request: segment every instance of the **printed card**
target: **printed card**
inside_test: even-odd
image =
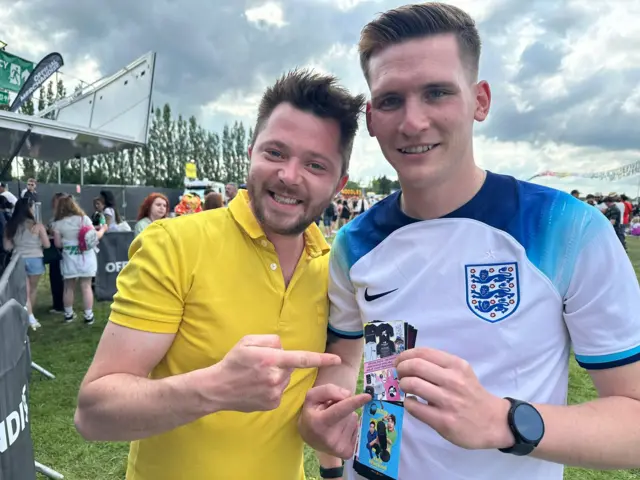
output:
[[[417,331],[414,327],[402,321],[375,321],[364,325],[365,342],[364,357],[364,390],[372,396],[372,401],[363,407],[354,463],[354,469],[359,475],[372,480],[397,480],[398,476],[405,394],[400,389],[395,363],[397,356],[405,350],[415,347]]]
[[[402,426],[404,411],[402,406],[392,403],[381,401],[373,401],[363,408],[357,455],[354,462],[354,470],[366,478],[385,480],[389,479],[396,480],[398,476]]]

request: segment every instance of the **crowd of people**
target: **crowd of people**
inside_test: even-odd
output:
[[[637,203],[634,205],[626,194],[619,194],[615,192],[611,192],[606,196],[599,192],[592,194],[587,194],[584,201],[600,210],[611,223],[617,236],[625,249],[627,249],[626,240],[626,235],[640,236],[640,204]],[[571,190],[571,195],[579,199],[581,198],[579,190]]]
[[[342,227],[361,214],[368,210],[373,202],[363,194],[348,197],[342,194],[338,194],[329,204],[323,212],[321,216],[316,219],[316,225],[322,225],[325,237],[330,238]]]
[[[102,235],[112,232],[131,231],[131,226],[121,215],[112,191],[103,189],[93,201],[94,212],[89,216],[85,213],[73,196],[65,193],[55,193],[51,199],[53,217],[46,223],[36,217],[36,204],[41,201],[37,192],[37,181],[30,179],[18,198],[9,191],[6,184],[0,184],[0,236],[3,240],[1,255],[3,264],[7,264],[13,254],[20,254],[24,260],[27,277],[28,300],[27,305],[30,326],[33,330],[42,327],[34,314],[39,282],[45,271],[45,265],[49,265],[49,278],[52,301],[51,313],[61,313],[66,324],[77,319],[73,308],[76,289],[78,284],[82,298],[84,323],[89,325],[94,322],[93,306],[94,300],[93,291],[97,269],[97,253]],[[137,236],[154,221],[169,217],[169,199],[160,193],[152,193],[144,199],[139,208],[134,230]]]

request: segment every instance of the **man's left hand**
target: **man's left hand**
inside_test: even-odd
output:
[[[507,418],[510,405],[509,401],[489,393],[480,383],[469,363],[458,357],[442,351],[426,348],[415,348],[404,351],[397,357],[396,366],[400,387],[405,394],[414,395],[428,402],[427,404],[409,396],[405,400],[405,408],[409,414],[428,425],[453,444],[466,449],[490,449],[511,447],[515,442],[507,422]]]

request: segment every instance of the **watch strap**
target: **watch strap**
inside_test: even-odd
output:
[[[323,468],[321,465],[319,469],[320,477],[323,479],[331,479],[342,478],[344,473],[344,465],[340,466],[341,467]]]
[[[507,421],[510,429],[514,437],[515,441],[513,446],[505,448],[500,448],[499,452],[506,453],[518,456],[526,456],[533,452],[537,446],[539,442],[535,442],[533,443],[525,440],[519,433],[513,421],[513,413],[518,406],[522,404],[526,404],[528,403],[508,397],[504,398],[511,403],[511,408],[510,408]]]

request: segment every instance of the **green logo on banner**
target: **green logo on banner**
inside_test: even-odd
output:
[[[9,96],[8,92],[4,91],[0,91],[0,105],[8,105],[9,103]]]
[[[29,76],[34,67],[33,63],[16,56],[0,50],[0,89],[10,90],[8,91],[18,92]]]

